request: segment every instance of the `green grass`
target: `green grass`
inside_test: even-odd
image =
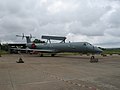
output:
[[[6,51],[0,50],[0,54],[3,55],[4,54],[8,54],[8,52]]]
[[[104,50],[103,54],[120,54],[120,49],[109,49],[111,50],[108,49],[106,50]]]

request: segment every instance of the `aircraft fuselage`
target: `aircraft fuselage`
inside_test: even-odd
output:
[[[36,50],[35,49],[39,50],[37,49],[42,50],[44,51],[44,49],[47,53],[47,49],[50,53],[54,53],[67,52],[73,52],[88,53],[100,53],[103,51],[97,47],[94,46],[89,43],[85,42],[73,42],[71,43],[49,43],[39,44],[35,44],[34,48],[33,46],[32,48],[32,44],[27,44],[28,48]]]

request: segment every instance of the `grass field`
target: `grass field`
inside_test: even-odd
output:
[[[120,49],[119,48],[117,49],[107,49],[103,50],[103,54],[120,54]]]
[[[6,51],[0,50],[0,54],[3,55],[4,54],[8,54],[8,52]]]

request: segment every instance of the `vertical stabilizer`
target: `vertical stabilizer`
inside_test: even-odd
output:
[[[31,43],[31,37],[27,36],[26,37],[26,41],[27,43]]]

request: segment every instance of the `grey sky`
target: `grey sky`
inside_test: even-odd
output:
[[[1,42],[17,42],[22,41],[22,40],[15,37],[16,34],[22,34],[20,33],[30,34],[30,33],[40,39],[41,35],[54,35],[65,36],[67,37],[67,41],[86,41],[99,46],[106,47],[119,47],[120,45],[119,40],[120,42],[120,17],[119,19],[120,13],[120,0],[0,0],[0,38]]]

